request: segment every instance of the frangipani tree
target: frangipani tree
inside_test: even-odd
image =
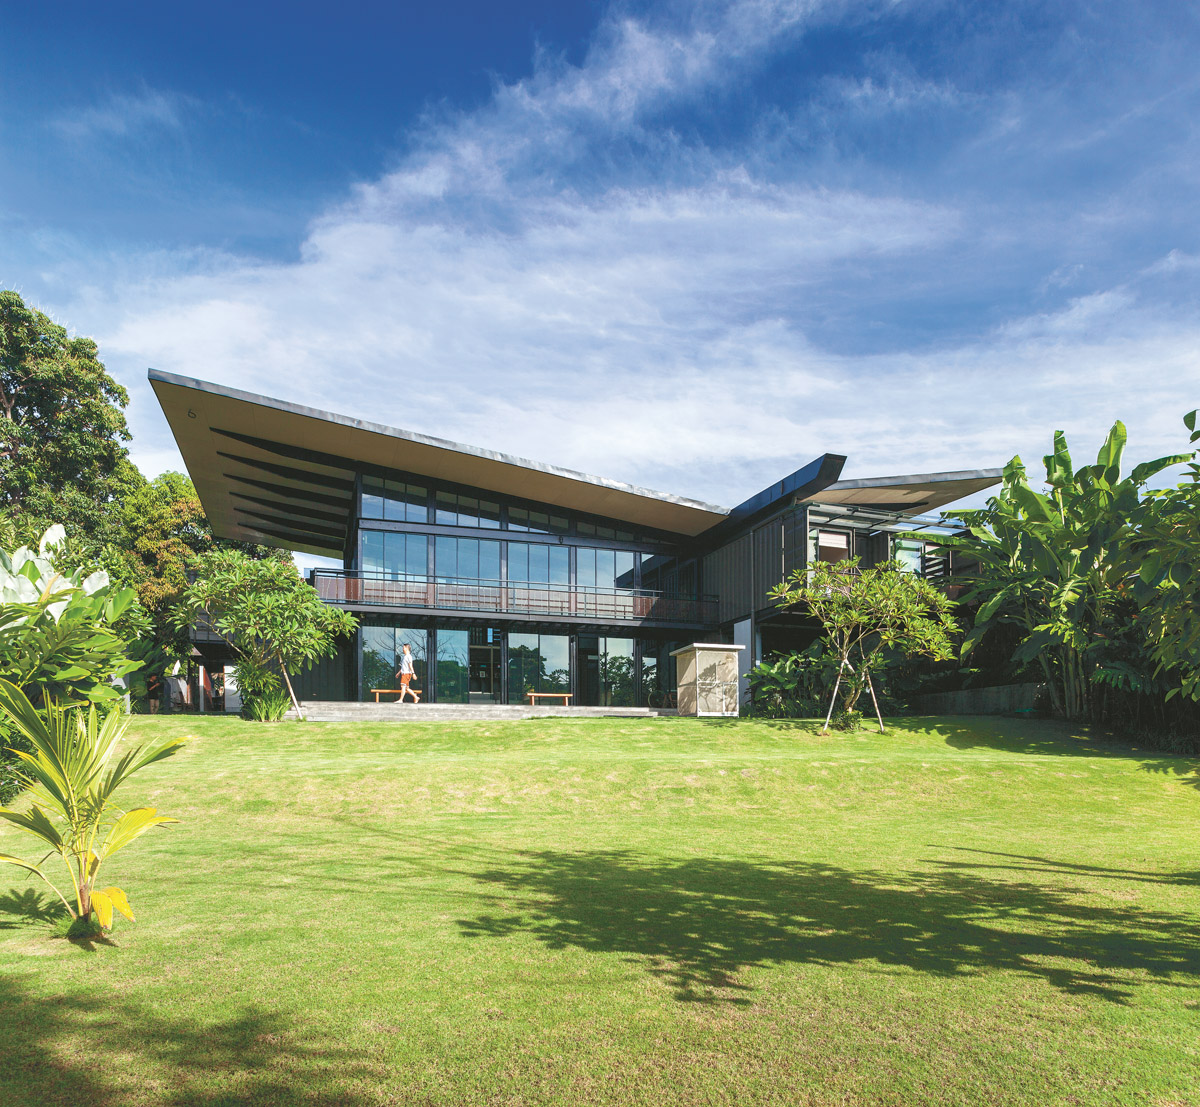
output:
[[[37,863],[0,853],[0,862],[15,865],[41,878],[55,891],[73,918],[86,921],[94,911],[102,928],[111,927],[114,909],[131,920],[133,915],[124,891],[117,886],[97,887],[100,871],[108,859],[150,829],[178,821],[158,814],[152,806],[123,811],[115,802],[115,793],[129,777],[148,765],[176,753],[185,740],[171,740],[149,748],[141,747],[116,756],[130,720],[115,708],[101,719],[95,707],[63,707],[50,700],[40,712],[16,686],[0,677],[0,712],[4,713],[31,745],[31,752],[16,749],[22,781],[30,788],[31,807],[27,810],[0,809],[1,817],[39,840],[42,849],[61,858],[72,882],[70,899],[42,869],[45,859]]]
[[[872,688],[871,673],[882,669],[889,651],[944,660],[952,656],[952,636],[957,629],[952,614],[953,602],[926,580],[903,570],[897,562],[889,562],[863,569],[856,558],[835,562],[817,562],[794,572],[771,593],[779,607],[799,607],[817,619],[822,627],[822,639],[836,667],[833,701],[844,684],[843,711],[854,711],[863,692]],[[835,705],[831,700],[826,727]]]
[[[337,637],[352,635],[358,624],[352,615],[322,602],[316,590],[302,580],[292,562],[256,560],[237,550],[224,549],[209,553],[198,559],[197,578],[186,591],[178,615],[182,623],[202,619],[230,645],[239,658],[237,670],[239,686],[249,693],[251,678],[259,692],[279,684],[274,672],[280,672],[298,717],[302,716],[289,673],[335,653]]]

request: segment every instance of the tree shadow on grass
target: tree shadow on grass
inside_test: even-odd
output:
[[[850,870],[815,863],[714,860],[661,861],[621,851],[574,853],[544,851],[515,855],[508,866],[470,874],[497,891],[491,896],[500,911],[458,921],[464,933],[481,939],[528,933],[550,948],[624,954],[666,982],[680,1002],[747,1004],[751,988],[739,977],[748,968],[784,964],[843,965],[859,963],[950,978],[1004,972],[1042,981],[1064,992],[1125,1004],[1145,979],[1188,988],[1200,988],[1200,958],[1196,918],[1110,904],[1084,892],[1023,882],[999,881],[964,871],[894,873]]]
[[[277,1013],[250,1007],[223,1021],[200,1022],[186,1016],[172,1017],[143,1005],[126,1003],[108,987],[87,996],[31,995],[17,976],[0,974],[0,1055],[0,1102],[7,1107],[53,1107],[86,1103],[106,1107],[128,1104],[152,1104],[164,1107],[230,1107],[245,1104],[309,1107],[361,1107],[375,1102],[354,1089],[374,1077],[362,1059],[340,1044],[310,1029],[306,1036]]]

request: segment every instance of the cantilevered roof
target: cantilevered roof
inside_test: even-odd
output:
[[[837,504],[909,514],[918,514],[938,509],[997,484],[1003,477],[1003,469],[995,468],[838,481],[805,498],[810,501],[826,504]]]
[[[335,557],[343,554],[352,521],[355,471],[360,467],[397,471],[428,479],[463,485],[682,535],[695,536],[727,518],[726,508],[298,405],[152,369],[148,375],[216,535]]]

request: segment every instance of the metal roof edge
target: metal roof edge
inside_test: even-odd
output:
[[[719,515],[730,515],[730,509],[690,498],[661,492],[614,480],[502,453],[321,410],[185,376],[152,369],[148,369],[148,379],[152,385],[159,383],[195,390],[222,398],[248,403],[320,422],[324,422],[474,457],[631,495]]]
[[[952,481],[989,479],[997,483],[1003,478],[1004,468],[988,468],[982,469],[942,472],[927,474],[916,474],[844,480],[835,481],[820,491],[832,491],[913,485],[932,484]]]

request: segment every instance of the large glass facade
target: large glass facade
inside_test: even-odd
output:
[[[508,633],[508,701],[513,704],[524,703],[528,692],[570,692],[570,641],[569,636],[514,633]]]
[[[360,533],[361,565],[365,573],[390,579],[416,578],[425,579],[428,569],[428,539],[423,535],[363,529]]]
[[[415,673],[414,686],[422,690],[427,689],[427,630],[390,625],[363,625],[361,629],[362,639],[362,658],[360,695],[363,700],[373,700],[372,690],[376,688],[397,688],[399,679],[396,674],[400,664],[399,658],[405,643],[409,645],[413,656]]]

